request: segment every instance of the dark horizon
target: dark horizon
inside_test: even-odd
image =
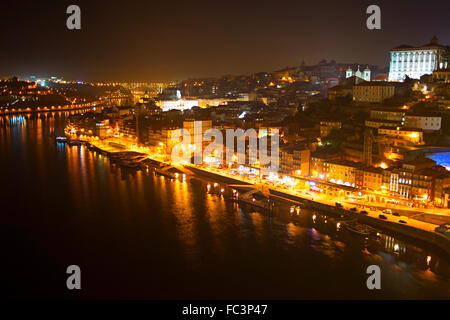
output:
[[[191,3],[134,1],[124,3],[100,1],[93,3],[82,1],[63,1],[58,3],[25,1],[18,3],[1,3],[0,8],[1,34],[4,44],[0,57],[1,76],[25,75],[54,76],[75,80],[96,81],[169,81],[205,77],[216,77],[228,74],[249,74],[263,71],[268,72],[300,64],[303,59],[306,64],[314,64],[323,59],[332,60],[341,63],[360,63],[377,65],[381,68],[388,66],[389,49],[402,44],[421,45],[429,42],[435,34],[441,44],[449,44],[450,40],[446,1],[437,0],[429,2],[424,6],[423,2],[397,1],[357,1],[293,2],[277,2],[276,6],[268,2],[229,2],[225,4],[206,2]],[[66,7],[75,3],[81,7],[81,30],[67,30],[66,25]],[[366,7],[375,3],[381,7],[381,30],[367,30],[366,25]]]

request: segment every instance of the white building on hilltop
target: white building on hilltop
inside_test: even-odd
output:
[[[358,68],[356,72],[352,72],[354,71],[350,68],[349,67],[346,71],[346,78],[351,78],[349,77],[355,76],[366,81],[370,81],[371,79],[371,71],[367,66],[362,73],[360,70],[360,68],[358,65]]]
[[[438,39],[434,36],[430,43],[419,47],[415,47],[408,45],[401,45],[390,50],[390,60],[389,81],[403,81],[407,75],[409,78],[418,79],[423,75],[428,74],[432,74],[434,70],[447,69],[448,67],[448,62],[445,58],[445,55],[449,47],[438,44]]]

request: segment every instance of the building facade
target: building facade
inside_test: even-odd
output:
[[[387,139],[394,145],[420,145],[424,143],[423,136],[423,132],[421,129],[402,127],[378,127],[378,135],[383,135],[392,139]]]
[[[289,174],[295,176],[309,176],[310,167],[310,150],[306,148],[283,148],[280,153],[280,163],[279,172]]]
[[[441,116],[429,115],[422,114],[424,115],[416,114],[412,114],[410,115],[406,115],[405,120],[405,126],[411,128],[419,128],[425,131],[437,131],[441,129]]]
[[[415,79],[420,79],[421,76],[427,74],[431,74],[436,70],[448,68],[448,62],[446,57],[446,53],[449,47],[438,44],[438,39],[434,36],[430,43],[422,46],[416,47],[408,45],[402,45],[390,50],[390,58],[389,81],[403,81],[406,76]]]
[[[382,103],[386,99],[393,97],[395,93],[395,86],[391,84],[384,82],[364,82],[353,87],[353,101],[361,103]]]
[[[330,134],[332,130],[338,130],[342,128],[342,122],[340,121],[321,121],[320,124],[320,136],[322,137],[326,137]]]

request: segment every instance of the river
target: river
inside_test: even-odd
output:
[[[321,213],[303,209],[292,217],[287,203],[275,203],[275,218],[270,218],[263,212],[234,203],[208,191],[206,185],[212,182],[190,175],[186,181],[173,180],[147,172],[124,169],[110,163],[107,157],[82,147],[55,143],[54,137],[63,133],[68,111],[24,116],[0,116],[1,217],[2,291],[5,296],[16,298],[57,298],[174,299],[242,299],[377,299],[396,298],[407,299],[450,298],[450,261],[437,249],[414,241],[381,232],[379,237],[366,239],[337,227],[338,221]],[[69,292],[66,287],[66,267],[77,264],[81,268],[82,290]],[[374,264],[381,267],[381,290],[367,290],[367,267]]]

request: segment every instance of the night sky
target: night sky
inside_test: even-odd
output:
[[[429,42],[433,35],[438,36],[440,44],[450,44],[450,0],[409,1],[401,0],[378,1],[374,0],[292,1],[216,1],[155,1],[151,0],[101,1],[26,1],[2,1],[0,5],[1,42],[0,59],[0,76],[22,75],[57,76],[75,80],[154,81],[180,80],[190,77],[203,77],[269,71],[300,64],[303,59],[307,64],[313,64],[324,58],[347,63],[357,62],[388,66],[388,49],[401,44],[421,45]],[[66,29],[66,7],[71,4],[80,5],[82,14],[82,30],[73,31]],[[366,27],[366,7],[371,4],[378,4],[381,8],[381,30],[370,31]]]

